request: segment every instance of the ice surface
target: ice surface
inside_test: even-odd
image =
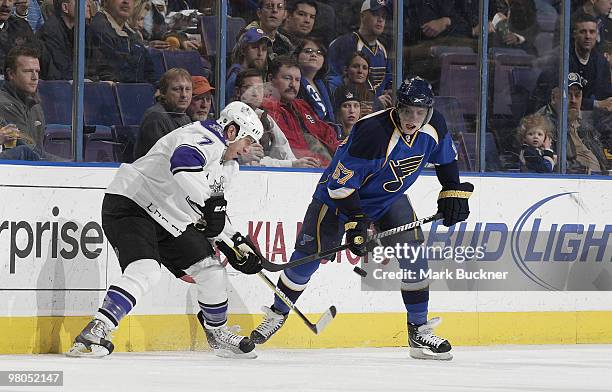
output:
[[[64,370],[64,387],[0,387],[0,391],[83,391],[139,392],[174,391],[178,392],[239,391],[285,391],[290,392],[313,391],[376,391],[453,392],[457,391],[552,392],[570,391],[577,392],[612,391],[612,345],[565,345],[561,346],[528,346],[460,347],[453,350],[455,357],[452,361],[423,361],[409,358],[407,348],[292,350],[258,349],[259,358],[254,360],[234,360],[217,358],[210,351],[184,352],[115,353],[105,359],[69,358],[59,355],[0,355],[0,370]]]

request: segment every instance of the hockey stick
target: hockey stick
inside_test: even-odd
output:
[[[273,290],[278,297],[292,310],[293,310],[314,334],[320,334],[325,328],[334,318],[337,312],[334,305],[330,306],[321,316],[318,321],[314,324],[310,321],[280,289],[260,270],[257,274],[266,284],[269,288]],[[232,247],[233,241],[224,234],[220,234],[219,239],[225,242],[228,246]],[[265,260],[263,256],[255,249],[256,252],[261,260]]]
[[[295,312],[310,330],[315,334],[320,334],[333,319],[336,315],[336,309],[334,305],[330,306],[321,316],[318,321],[314,324],[304,315],[282,291],[261,271],[257,273],[257,274],[291,310]]]
[[[272,272],[276,272],[308,263],[325,257],[346,249],[349,248],[349,244],[345,243],[336,247],[323,251],[298,259],[289,262],[284,264],[276,264],[262,258],[262,265],[265,270]],[[442,213],[437,213],[437,214],[410,222],[406,224],[372,235],[367,239],[366,244],[370,244],[375,241],[401,232],[412,230],[425,224],[442,218]],[[359,271],[358,273],[363,276]]]

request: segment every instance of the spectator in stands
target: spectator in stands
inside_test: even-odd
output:
[[[353,52],[359,52],[365,57],[369,66],[369,80],[377,96],[385,94],[387,90],[391,88],[391,64],[385,46],[379,41],[379,37],[383,34],[388,13],[387,5],[385,0],[365,0],[362,4],[359,30],[339,37],[330,44],[328,59],[330,66],[330,78],[342,77],[346,65]]]
[[[587,81],[583,89],[582,110],[592,110],[596,108],[607,111],[612,113],[612,91],[610,82],[611,78],[610,67],[604,56],[595,49],[597,33],[597,21],[593,16],[581,13],[574,17],[572,22],[573,30],[574,48],[569,52],[570,72],[577,73]],[[538,78],[533,99],[535,108],[546,103],[553,87],[557,86],[559,61],[558,57],[553,58]]]
[[[136,32],[141,40],[145,42],[148,46],[156,49],[165,50],[183,49],[186,50],[200,50],[200,45],[197,41],[192,40],[183,32],[171,30],[165,20],[166,8],[165,0],[135,0],[135,6],[131,17],[128,21],[130,28]]]
[[[593,112],[593,120],[594,126],[601,135],[604,148],[607,158],[612,161],[612,112],[595,108]],[[605,41],[601,46],[601,51],[609,66],[610,70],[612,74],[612,41]],[[612,79],[609,84],[612,91]]]
[[[203,121],[207,119],[212,105],[212,92],[214,89],[210,84],[207,78],[200,76],[192,76],[192,96],[190,104],[186,111],[187,114],[192,121]]]
[[[240,37],[236,45],[233,50],[233,63],[227,72],[226,91],[226,102],[230,102],[234,95],[235,86],[235,82],[237,75],[242,69],[253,68],[260,70],[261,74],[266,76],[268,63],[268,53],[271,48],[272,42],[262,29],[254,27],[247,29]]]
[[[317,114],[319,118],[327,122],[335,123],[333,108],[330,96],[331,96],[326,79],[327,69],[327,65],[325,57],[327,52],[325,47],[320,40],[312,37],[308,37],[303,39],[296,48],[295,55],[301,70],[301,80],[298,98],[305,100]]]
[[[332,89],[334,98],[336,95],[336,91],[340,89],[339,94],[344,94],[346,90],[354,91],[361,104],[361,115],[363,116],[371,113],[375,111],[391,107],[393,103],[390,93],[386,91],[381,95],[376,98],[374,89],[368,76],[370,71],[370,68],[366,58],[362,53],[355,52],[349,57],[349,61],[345,67],[344,76],[339,87],[337,78],[330,80],[330,86]]]
[[[186,112],[190,104],[192,97],[192,79],[190,74],[185,70],[181,68],[172,68],[164,73],[159,81],[160,101],[145,112],[142,121],[141,121],[134,152],[135,160],[146,154],[155,143],[162,137],[174,130],[182,126],[192,122]]]
[[[341,126],[341,139],[344,140],[348,136],[354,125],[361,117],[361,105],[356,92],[349,89],[336,90],[335,101],[334,105],[337,120]]]
[[[320,119],[307,102],[297,98],[298,92],[300,87],[301,71],[295,59],[288,56],[279,56],[270,66],[269,79],[272,86],[278,93],[280,99],[270,98],[263,101],[262,108],[267,111],[284,133],[295,156],[299,158],[308,157],[316,158],[323,168],[328,165],[339,144],[336,132],[334,128]]]
[[[24,136],[14,124],[7,124],[5,120],[0,119],[0,160],[15,160],[38,161],[41,159],[39,154],[36,153],[31,147],[24,143]]]
[[[491,47],[505,47],[521,49],[530,54],[536,55],[535,38],[539,31],[536,16],[536,6],[534,0],[505,0],[502,2],[498,2],[499,7],[491,22],[493,29],[493,33],[491,36]]]
[[[13,0],[0,0],[0,72],[3,72],[5,58],[10,50],[16,46],[25,45],[35,46],[36,42],[31,27],[24,19],[18,18],[11,14],[14,2]]]
[[[278,31],[286,17],[286,7],[285,0],[259,0],[257,14],[258,20],[254,21],[246,26],[246,30],[253,27],[262,29],[272,42],[271,50],[268,54],[270,60],[276,56],[289,54],[293,52],[294,47],[288,37]]]
[[[165,21],[165,16],[167,12],[167,9],[165,0],[153,0],[145,2],[150,4],[150,7],[144,5],[146,11],[143,22],[142,33],[144,40],[149,42],[150,47],[162,50],[170,49],[170,43],[165,41],[169,28]]]
[[[581,110],[582,105],[583,89],[587,82],[578,74],[573,72],[568,75],[569,94],[568,95],[568,132],[567,155],[568,173],[600,173],[606,170],[607,162],[603,154],[603,147],[600,141],[598,132],[587,122],[583,120]],[[555,87],[552,91],[550,99],[550,103],[540,109],[536,113],[547,117],[554,127],[553,138],[558,141],[559,128],[557,120],[559,112],[561,108],[561,88]]]
[[[521,167],[521,171],[527,172],[550,173],[554,171],[554,167],[557,161],[557,157],[552,148],[552,137],[553,127],[551,123],[545,116],[538,114],[532,114],[523,118],[520,123],[517,131],[517,137],[522,146],[519,156]]]
[[[0,91],[0,118],[10,124],[14,124],[21,133],[25,134],[25,139],[39,151],[42,152],[45,123],[44,114],[37,93],[40,70],[39,54],[35,49],[27,46],[18,46],[10,51],[6,58],[4,71],[6,80]]]
[[[282,28],[280,29],[281,33],[288,37],[293,45],[297,47],[300,43],[300,41],[310,35],[314,27],[318,11],[317,3],[313,0],[290,0],[287,4],[287,17],[284,22]]]
[[[336,16],[335,25],[335,30],[338,36],[350,33],[359,29],[360,19],[360,7],[362,6],[363,0],[346,0],[342,1],[332,0],[316,0],[320,3],[323,3],[332,7]]]
[[[585,0],[583,4],[574,11],[571,15],[586,14],[594,17],[597,23],[597,29],[598,33],[596,39],[598,48],[606,41],[612,40],[612,20],[609,19],[609,15],[612,9],[612,1],[608,0]]]
[[[146,16],[151,10],[153,8],[149,0],[135,0],[135,4],[134,9],[130,17],[127,22],[128,26],[136,33],[141,41],[146,41],[145,35],[147,34],[146,30],[144,29],[145,19]]]
[[[250,153],[242,155],[238,158],[241,164],[256,166],[281,167],[319,167],[319,163],[317,159],[308,156],[297,159],[293,153],[287,139],[275,121],[261,107],[264,97],[263,79],[258,70],[250,68],[240,72],[236,80],[235,99],[243,102],[251,106],[260,117],[264,128],[264,134],[259,143],[252,144]]]
[[[14,15],[18,18],[24,19],[30,26],[33,32],[35,32],[43,25],[44,21],[40,7],[37,0],[14,0]]]
[[[97,74],[101,80],[124,82],[145,82],[156,84],[154,67],[150,56],[146,48],[139,38],[135,31],[126,24],[133,12],[134,6],[134,0],[106,0],[100,12],[93,17],[89,30],[91,34],[91,43],[94,56],[94,66]]]
[[[42,53],[43,58],[43,62],[50,65],[42,70],[41,78],[45,80],[73,80],[73,74],[74,31],[75,22],[75,8],[77,4],[77,0],[56,0],[56,13],[50,15],[44,24],[36,33],[36,37],[41,43],[44,49]],[[86,21],[91,18],[89,2],[87,2],[86,11]],[[86,69],[85,75],[88,77],[93,77],[92,70]],[[90,54],[86,52],[86,57],[90,60]],[[91,45],[86,45],[86,49],[91,48]],[[92,66],[91,61],[88,61],[88,66]]]
[[[404,19],[408,22],[404,31],[404,42],[405,72],[415,75],[420,75],[436,84],[439,78],[439,67],[431,55],[431,46],[468,46],[474,48],[478,45],[474,38],[473,31],[474,16],[478,17],[478,2],[473,2],[454,0],[430,0],[426,1],[404,1]]]

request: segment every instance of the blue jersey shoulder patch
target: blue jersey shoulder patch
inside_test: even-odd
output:
[[[359,120],[354,126],[349,137],[349,154],[354,157],[371,160],[385,158],[391,137],[395,129],[395,125],[391,118],[391,109],[374,113]]]

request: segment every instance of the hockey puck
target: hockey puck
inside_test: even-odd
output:
[[[356,273],[362,277],[366,277],[367,276],[367,272],[363,269],[357,266],[355,266],[353,270]]]

